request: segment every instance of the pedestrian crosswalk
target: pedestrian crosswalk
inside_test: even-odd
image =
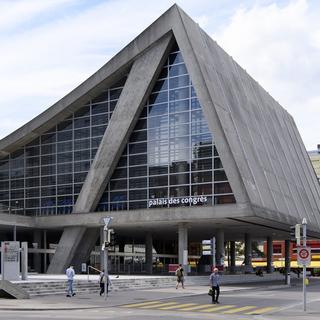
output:
[[[260,307],[251,305],[245,306],[230,305],[228,304],[225,305],[221,304],[209,304],[187,303],[183,303],[176,301],[149,301],[145,302],[142,302],[124,305],[120,307],[127,308],[133,308],[146,309],[175,311],[212,313],[231,314],[235,314],[256,315],[268,313],[274,311],[276,311],[277,307],[268,306]]]

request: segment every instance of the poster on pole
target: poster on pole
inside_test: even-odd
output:
[[[2,276],[2,280],[19,280],[20,268],[20,242],[14,241],[3,241],[5,242],[1,242],[1,264]]]
[[[309,266],[311,263],[311,248],[309,247],[303,246],[299,246],[301,247],[297,247],[297,262],[299,266]]]

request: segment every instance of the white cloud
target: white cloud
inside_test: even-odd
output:
[[[214,36],[222,47],[243,67],[277,100],[293,115],[306,145],[307,149],[315,149],[320,140],[320,135],[316,119],[320,119],[320,94],[318,82],[320,75],[320,48],[319,44],[320,26],[320,21],[314,13],[314,6],[309,6],[306,0],[290,1],[286,6],[280,6],[275,3],[265,6],[255,6],[251,8],[242,8],[235,13],[226,27]]]

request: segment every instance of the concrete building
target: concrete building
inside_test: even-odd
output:
[[[320,183],[320,143],[317,147],[317,150],[313,150],[308,152],[310,159],[316,174],[319,181]]]
[[[146,272],[152,272],[153,250],[161,257],[169,257],[186,265],[192,245],[215,236],[217,245],[217,264],[222,266],[225,255],[225,243],[229,242],[231,268],[235,260],[235,241],[245,241],[245,264],[250,270],[253,239],[270,241],[289,238],[289,227],[307,217],[309,236],[317,237],[320,233],[320,191],[318,182],[293,118],[178,6],[174,5],[87,80],[40,115],[0,141],[0,199],[2,210],[0,217],[0,240],[11,240],[13,226],[17,226],[17,240],[33,243],[33,266],[37,270],[60,273],[71,263],[77,267],[86,261],[99,242],[103,216],[113,216],[112,224],[119,242],[119,260],[126,244],[145,244]],[[272,252],[271,248],[268,252],[268,266],[270,271]]]

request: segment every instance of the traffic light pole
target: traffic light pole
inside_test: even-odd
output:
[[[304,263],[303,268],[303,310],[306,311],[306,296],[307,292],[306,287],[306,266]],[[305,218],[304,218],[302,222],[303,240],[303,247],[305,248],[307,244],[307,222]]]

